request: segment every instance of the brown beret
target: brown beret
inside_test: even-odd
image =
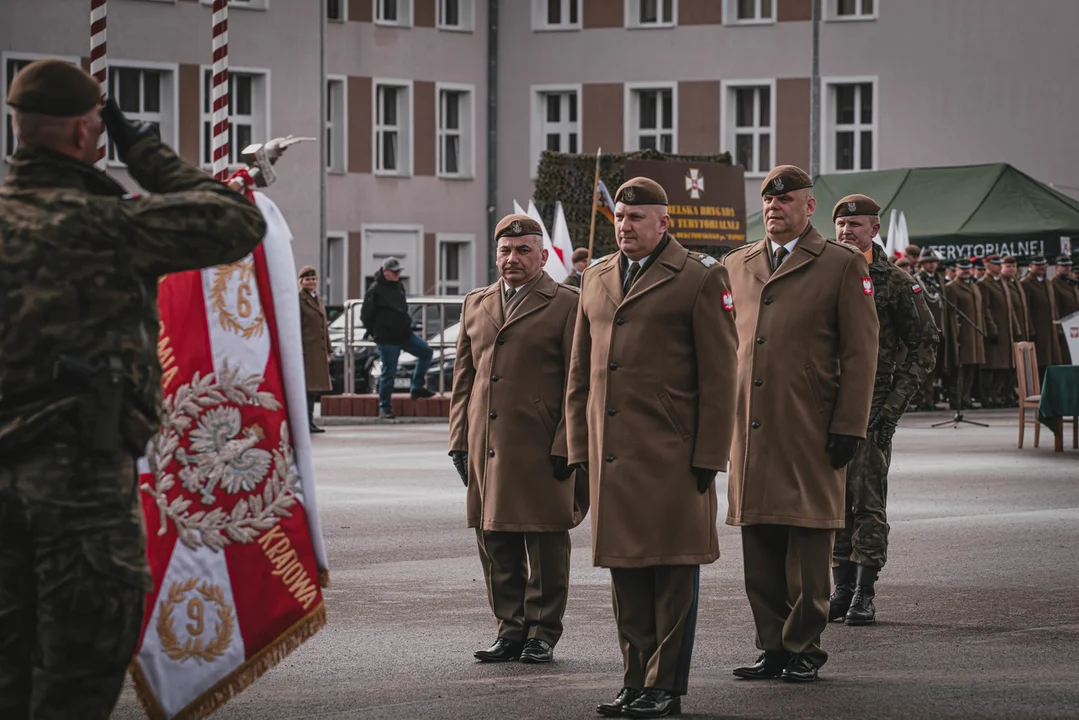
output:
[[[813,187],[813,182],[809,175],[799,167],[791,165],[782,165],[776,167],[767,175],[762,184],[761,189],[761,196],[775,196],[785,194],[793,191]]]
[[[73,117],[86,114],[98,105],[102,94],[100,86],[94,78],[80,67],[56,58],[48,58],[32,62],[16,75],[10,87],[7,99],[8,105],[22,111],[58,117]]]
[[[312,266],[307,265],[300,269],[299,276],[300,280],[301,279],[307,276],[317,276],[317,270]]]
[[[620,202],[626,205],[668,205],[668,196],[660,184],[646,177],[634,177],[623,183],[616,192],[614,199],[616,203]]]
[[[543,231],[539,223],[527,215],[515,214],[510,214],[501,219],[496,227],[494,239],[497,241],[502,237],[519,237],[533,235],[542,237]]]
[[[916,245],[910,244],[904,248],[904,254],[913,255],[918,255],[920,252],[920,247]]]
[[[875,216],[879,215],[880,207],[873,199],[865,195],[859,194],[853,194],[845,197],[840,200],[833,209],[832,217],[833,223],[838,217],[855,216]]]
[[[895,262],[896,267],[910,267],[910,260],[905,257],[899,257]]]
[[[573,251],[572,256],[572,263],[589,260],[589,251],[585,248],[578,248]]]

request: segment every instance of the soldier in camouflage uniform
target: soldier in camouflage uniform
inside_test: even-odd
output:
[[[879,205],[866,195],[851,195],[842,199],[833,211],[838,241],[858,248],[870,259],[869,270],[879,322],[878,355],[871,412],[867,435],[847,469],[846,527],[836,533],[833,548],[833,571],[836,588],[830,600],[829,620],[842,620],[851,625],[866,625],[875,623],[874,585],[879,571],[886,561],[889,528],[886,515],[887,481],[892,439],[898,421],[936,362],[938,330],[923,296],[923,288],[907,274],[890,263],[882,248],[871,241],[879,230]]]
[[[107,719],[115,705],[141,629],[144,598],[150,584],[135,462],[158,427],[161,372],[157,352],[158,331],[157,286],[161,275],[239,260],[256,247],[266,230],[261,214],[245,197],[185,163],[159,140],[152,126],[127,121],[112,101],[98,116],[100,88],[93,78],[75,65],[51,58],[27,65],[12,82],[8,99],[19,144],[0,192],[0,718],[15,720],[50,718]],[[155,194],[137,198],[94,166],[98,139],[106,127],[119,155],[140,185]]]
[[[920,267],[915,277],[922,289],[921,294],[938,328],[943,328],[944,304],[942,297],[946,277],[939,270],[939,256],[929,247],[923,249],[919,263]],[[942,335],[936,346],[936,360],[933,368],[927,376],[915,401],[918,410],[935,410],[938,398],[937,382],[939,378],[945,375],[946,346]]]

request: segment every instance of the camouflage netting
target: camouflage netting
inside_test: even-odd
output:
[[[571,154],[543,151],[541,158],[533,197],[546,226],[552,229],[556,202],[561,200],[574,247],[588,247],[592,203],[591,193],[596,161],[595,155]],[[698,162],[732,165],[730,153],[710,154],[670,154],[648,149],[629,153],[603,154],[600,159],[600,177],[612,195],[625,180],[625,162],[635,160]],[[617,250],[613,225],[597,212],[593,255],[599,257]],[[694,250],[720,255],[726,252],[728,248],[705,246],[694,246]]]

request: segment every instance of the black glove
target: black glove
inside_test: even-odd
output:
[[[463,483],[467,487],[468,485],[468,472],[467,461],[468,453],[465,451],[451,451],[450,454],[453,463]]]
[[[110,96],[106,101],[100,114],[109,136],[116,148],[119,159],[125,163],[129,152],[136,143],[148,137],[161,138],[158,129],[152,124],[145,122],[128,120],[120,109],[115,100]]]
[[[876,444],[880,449],[885,450],[889,447],[895,432],[897,425],[897,421],[884,412],[883,407],[875,411],[871,418],[867,429],[871,432],[876,430],[877,434]]]
[[[551,455],[550,460],[555,478],[560,481],[564,481],[570,478],[574,472],[574,468],[570,467],[566,457],[561,456]]]
[[[834,469],[838,469],[843,468],[848,465],[853,458],[862,439],[856,437],[837,434],[830,434],[826,447],[827,452],[831,454],[831,463]]]
[[[706,493],[712,485],[714,481],[718,471],[704,468],[693,467],[691,470],[696,479],[698,491],[702,494]]]

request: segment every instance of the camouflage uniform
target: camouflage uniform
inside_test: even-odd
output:
[[[877,362],[871,418],[882,412],[887,420],[898,421],[936,362],[938,330],[923,296],[923,290],[908,274],[892,265],[880,247],[873,244],[873,262],[869,266],[880,325]],[[885,564],[889,528],[886,517],[887,473],[890,462],[890,441],[880,443],[880,430],[871,429],[847,469],[847,500],[846,527],[836,533],[833,548],[833,564],[853,563],[880,568]],[[896,359],[905,350],[903,361]]]
[[[943,327],[944,310],[943,293],[945,278],[941,272],[931,273],[925,270],[921,270],[914,276],[922,288],[922,296],[938,329]],[[932,370],[928,373],[914,402],[923,409],[933,409],[937,401],[937,380],[946,374],[945,360],[946,354],[946,345],[941,333],[935,348],[935,362]]]
[[[116,701],[140,631],[145,592],[150,588],[134,461],[158,427],[161,372],[157,354],[158,331],[157,286],[161,275],[237,261],[256,247],[266,230],[261,214],[247,199],[181,160],[156,138],[143,138],[126,156],[130,174],[153,195],[129,196],[119,184],[91,166],[53,151],[22,147],[13,158],[0,193],[0,718],[107,718]],[[117,383],[102,386],[102,375]]]

